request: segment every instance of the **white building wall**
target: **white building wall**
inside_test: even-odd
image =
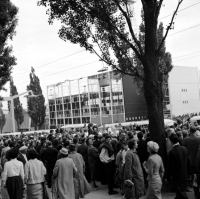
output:
[[[169,74],[168,84],[169,86],[169,92],[171,108],[171,114],[176,116],[179,115],[190,113],[199,113],[200,111],[200,103],[199,82],[199,78],[198,69],[193,67],[181,67],[175,66]]]

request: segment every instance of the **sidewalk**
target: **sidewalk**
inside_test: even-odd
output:
[[[103,185],[99,186],[99,190],[95,191],[92,192],[85,196],[85,199],[120,199],[124,198],[120,195],[120,193],[117,195],[111,195],[113,196],[108,195],[107,190],[107,186],[101,186]],[[162,195],[162,199],[173,199],[175,198],[175,194],[173,193],[163,193]],[[188,192],[187,195],[188,193],[188,198],[191,199],[195,199],[195,197],[193,193],[194,192]],[[145,196],[141,198],[141,199],[145,199]],[[114,189],[118,191],[120,190],[118,189]]]

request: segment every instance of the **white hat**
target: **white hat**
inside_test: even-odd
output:
[[[19,148],[19,151],[27,150],[29,148],[27,146],[23,146]]]
[[[66,148],[62,148],[60,151],[60,153],[64,155],[68,155],[68,150]]]

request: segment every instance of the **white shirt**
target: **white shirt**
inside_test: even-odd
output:
[[[2,174],[2,180],[4,180],[5,181],[8,177],[21,176],[22,180],[24,179],[24,172],[23,163],[17,160],[17,159],[13,159],[5,163],[4,168],[4,170]]]
[[[114,154],[110,157],[109,158],[108,151],[108,150],[104,148],[102,148],[101,152],[99,157],[100,157],[101,162],[105,163],[109,163],[109,160],[114,160]]]

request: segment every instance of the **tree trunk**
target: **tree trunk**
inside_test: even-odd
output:
[[[150,135],[151,139],[155,141],[160,144],[161,140],[161,135],[164,134],[164,125],[163,106],[162,77],[162,73],[161,73],[158,65],[159,61],[158,55],[156,51],[157,51],[157,18],[155,10],[156,9],[155,2],[156,1],[150,0],[148,1],[144,1],[144,5],[143,7],[144,11],[145,29],[145,56],[143,60],[144,74],[144,94],[147,106],[149,121],[149,125]]]
[[[151,60],[148,61],[148,66],[146,66],[144,72],[145,72],[144,93],[145,98],[148,112],[149,123],[150,139],[158,143],[160,147],[159,152],[159,153],[163,159],[164,164],[166,167],[166,146],[164,128],[164,122],[163,105],[163,101],[162,80],[162,74],[160,74],[158,67],[154,67],[158,64],[157,59],[157,58],[153,56],[151,56]]]
[[[20,130],[20,126],[18,121],[16,119],[17,127],[18,133]]]
[[[164,134],[164,125],[163,106],[163,100],[162,85],[159,85],[159,83],[154,83],[157,81],[149,81],[149,83],[145,83],[144,91],[146,103],[147,105],[148,114],[149,122],[149,127],[150,135],[151,139],[159,143],[161,138],[161,134]]]

